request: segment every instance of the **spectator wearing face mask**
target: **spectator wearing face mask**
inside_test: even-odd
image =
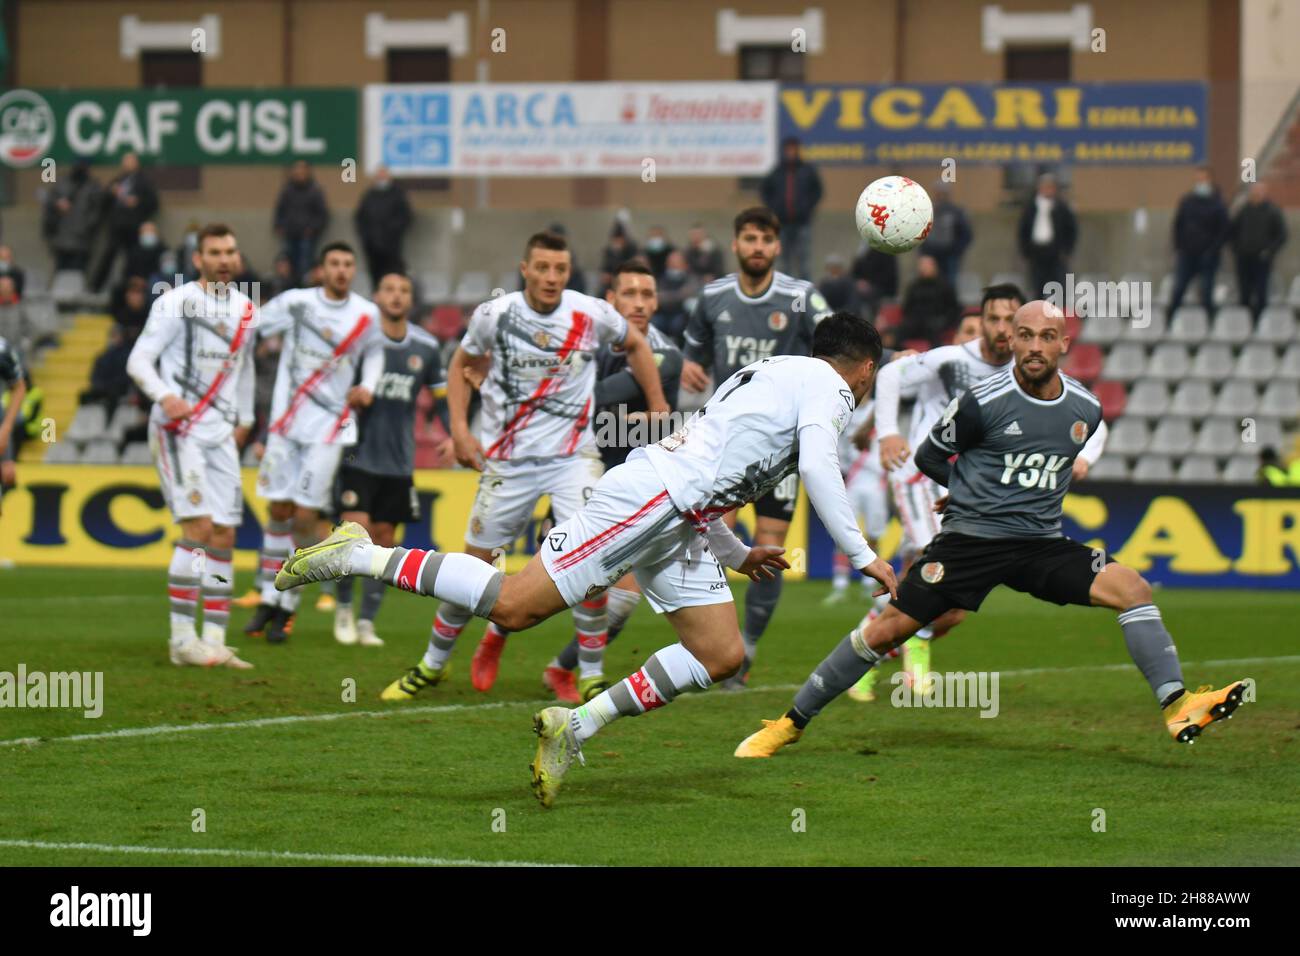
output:
[[[139,228],[138,242],[127,252],[124,278],[137,277],[147,278],[159,272],[164,249],[157,225],[152,222],[144,222]]]
[[[666,230],[661,226],[654,226],[649,229],[644,247],[644,255],[656,279],[659,280],[663,278],[669,256],[676,248],[667,237]]]
[[[1176,275],[1169,308],[1171,315],[1181,305],[1188,286],[1196,279],[1200,292],[1201,305],[1208,311],[1213,310],[1213,292],[1221,251],[1229,226],[1228,210],[1212,180],[1208,166],[1196,170],[1193,187],[1180,201],[1173,223],[1173,243],[1176,254]]]
[[[652,324],[681,347],[684,339],[684,331],[688,318],[687,302],[699,294],[702,284],[690,271],[686,256],[679,250],[674,249],[667,255],[662,279],[657,280],[658,310],[652,318]]]

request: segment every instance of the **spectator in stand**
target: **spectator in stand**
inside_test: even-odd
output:
[[[846,311],[861,315],[862,303],[854,279],[848,273],[843,255],[833,254],[825,259],[825,274],[816,285],[832,311]]]
[[[289,177],[282,188],[276,203],[273,220],[275,234],[283,241],[283,250],[289,257],[294,267],[295,275],[300,281],[311,272],[316,259],[316,248],[330,218],[324,193],[312,174],[312,169],[305,160],[297,160],[291,166]]]
[[[1193,188],[1180,200],[1173,222],[1172,235],[1176,258],[1176,273],[1169,309],[1171,314],[1181,305],[1187,289],[1193,280],[1198,280],[1201,304],[1208,312],[1214,310],[1213,295],[1221,248],[1226,238],[1229,224],[1227,208],[1212,180],[1209,167],[1201,167],[1196,171]]]
[[[43,217],[43,235],[49,245],[57,270],[71,270],[83,272],[88,267],[91,245],[102,220],[104,190],[90,172],[86,161],[77,161],[67,176],[59,181],[47,195]]]
[[[106,246],[91,282],[91,287],[95,292],[103,288],[119,255],[125,255],[128,261],[140,238],[142,225],[155,217],[159,207],[157,191],[148,176],[141,171],[138,156],[132,151],[123,155],[119,174],[109,183],[106,194],[108,232]]]
[[[1242,205],[1233,218],[1229,229],[1229,239],[1235,256],[1241,305],[1248,307],[1257,320],[1267,303],[1272,264],[1277,253],[1288,239],[1288,231],[1281,211],[1278,206],[1269,200],[1266,185],[1259,181],[1250,187],[1248,201]]]
[[[1027,262],[1031,275],[1031,293],[1033,297],[1045,296],[1044,289],[1050,283],[1056,282],[1064,286],[1068,258],[1075,248],[1078,232],[1077,219],[1069,206],[1058,194],[1056,178],[1048,173],[1039,177],[1036,194],[1024,208],[1019,221],[1018,240],[1020,252]]]
[[[883,301],[897,299],[899,289],[899,277],[897,257],[873,249],[863,242],[852,264],[852,275],[859,298],[872,316],[876,316]]]
[[[17,296],[21,297],[24,291],[25,283],[25,271],[19,267],[14,261],[12,249],[8,245],[0,244],[0,276],[9,276],[13,281]]]
[[[707,233],[702,224],[697,222],[691,228],[688,233],[688,242],[685,255],[689,271],[703,285],[725,274],[722,252]]]
[[[933,347],[942,344],[945,336],[956,328],[960,321],[961,311],[954,289],[940,273],[935,258],[921,255],[917,261],[917,274],[907,289],[902,304],[903,318],[894,338],[899,347],[909,340],[925,340]]]
[[[812,219],[823,194],[821,178],[816,168],[801,159],[801,142],[793,136],[782,141],[782,161],[763,179],[761,186],[762,202],[776,213],[781,223],[781,271],[805,280],[810,277],[811,229]]]
[[[354,216],[355,227],[366,259],[374,288],[378,288],[381,277],[390,272],[406,270],[403,252],[404,236],[412,221],[412,210],[405,190],[393,180],[388,169],[382,166],[376,169],[370,188],[364,194]]]
[[[127,361],[134,341],[128,338],[123,326],[115,324],[110,330],[108,346],[96,359],[92,368],[90,385],[80,393],[79,404],[101,404],[104,408],[107,422],[111,422],[118,406],[131,393],[132,381],[126,371]]]
[[[609,288],[613,275],[623,263],[637,255],[638,249],[636,242],[629,235],[626,227],[622,220],[616,219],[611,228],[607,243],[602,251],[601,274],[602,289],[590,293],[603,296],[605,290]]]
[[[920,247],[920,254],[932,256],[938,264],[939,270],[951,286],[956,287],[962,258],[973,238],[973,233],[965,210],[951,199],[951,185],[940,180],[933,188],[934,208],[930,233]]]
[[[263,295],[263,301],[268,301],[283,292],[298,287],[294,277],[292,262],[286,254],[281,253],[276,256],[273,265],[273,272],[268,284],[262,291]]]
[[[140,225],[137,243],[127,252],[124,279],[132,277],[142,277],[147,278],[160,272],[164,246],[156,224],[152,222],[145,222]]]
[[[127,278],[119,301],[114,304],[112,315],[128,344],[133,344],[147,321],[150,309],[147,280],[143,277],[136,276]]]
[[[686,256],[679,250],[674,249],[667,257],[663,277],[657,281],[658,310],[652,318],[652,324],[682,348],[685,327],[689,316],[687,302],[699,294],[703,283],[691,273]]]
[[[32,344],[32,331],[31,324],[24,308],[21,303],[16,284],[12,275],[0,273],[0,339],[7,341],[20,355],[30,357]]]
[[[669,239],[663,226],[654,226],[649,229],[644,247],[644,256],[657,281],[662,279],[666,268],[666,264],[669,256],[676,248]]]
[[[193,255],[197,248],[197,238],[200,225],[196,220],[189,220],[182,242],[175,250],[173,268],[166,270],[168,283],[178,285],[197,279],[198,274],[193,265]],[[176,275],[181,275],[181,282],[176,282]]]

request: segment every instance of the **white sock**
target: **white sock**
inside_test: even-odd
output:
[[[168,589],[170,608],[170,644],[177,646],[197,636],[196,629],[197,611],[201,590],[201,576],[206,557],[204,549],[198,543],[182,538],[174,547],[168,570]]]

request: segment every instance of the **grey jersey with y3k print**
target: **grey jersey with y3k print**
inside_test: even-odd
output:
[[[774,271],[768,288],[758,297],[749,297],[742,292],[736,272],[708,283],[701,292],[685,331],[685,357],[702,365],[712,376],[716,387],[742,368],[769,357],[783,355],[811,356],[814,326],[830,311],[825,300],[812,283]]]
[[[958,454],[948,482],[949,498],[941,529],[984,538],[1061,536],[1062,503],[1070,482],[1072,462],[1102,420],[1101,403],[1077,381],[1061,373],[1062,393],[1056,400],[1044,401],[1028,396],[1017,383],[1010,365],[970,389],[951,403],[926,440],[942,453]]]
[[[415,446],[414,425],[417,402],[423,389],[432,387],[443,381],[439,343],[434,336],[414,324],[408,324],[405,338],[396,341],[383,335],[384,369],[370,406],[361,413],[359,442],[345,457],[345,463],[372,474],[397,477],[411,476],[414,469]]]

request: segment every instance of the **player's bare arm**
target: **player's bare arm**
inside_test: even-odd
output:
[[[462,348],[457,348],[453,356],[447,376],[447,406],[455,459],[463,466],[479,471],[483,469],[486,459],[484,450],[479,442],[470,432],[468,414],[471,395],[470,385],[466,378],[466,371],[476,360]]]
[[[629,323],[623,346],[627,356],[628,366],[646,398],[649,413],[653,416],[668,414],[670,410],[664,395],[658,369],[655,363],[653,352],[646,337]]]

